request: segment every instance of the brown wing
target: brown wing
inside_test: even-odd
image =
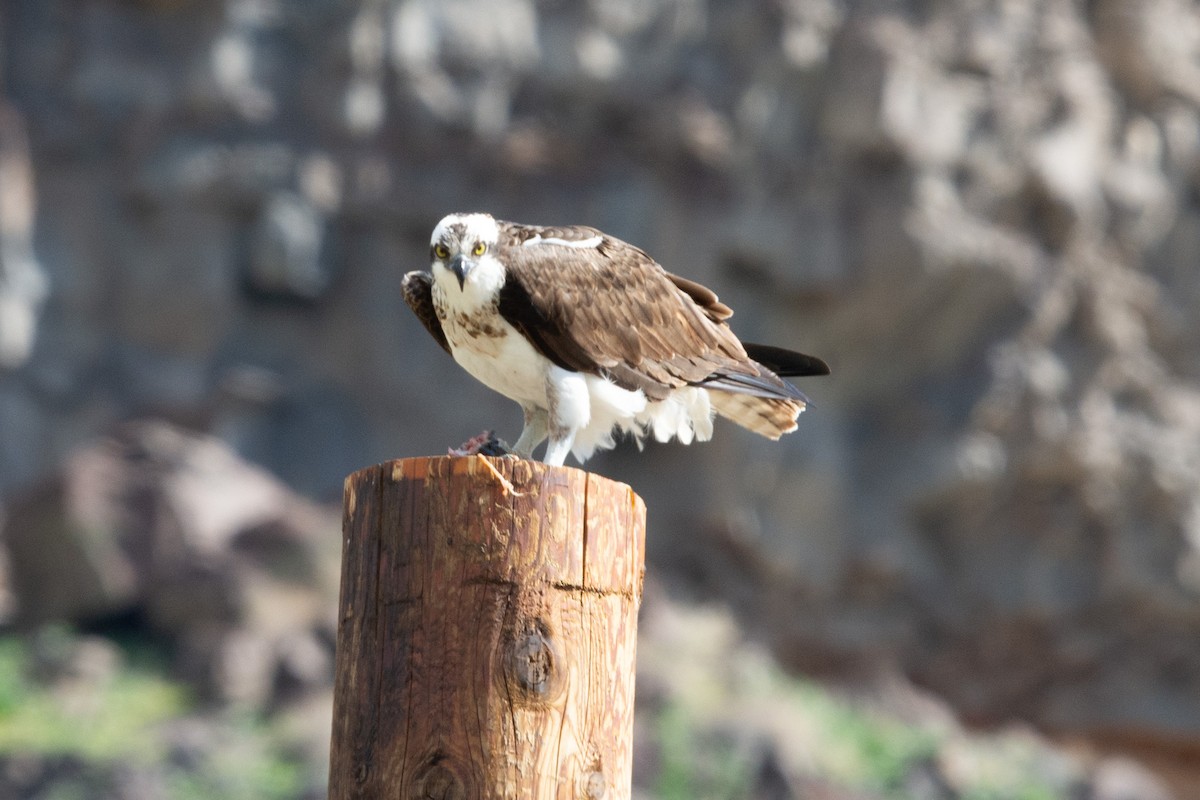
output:
[[[711,290],[695,282],[670,273],[666,273],[667,277],[681,290],[703,309],[707,316],[714,322],[723,322],[733,315],[733,310],[719,301],[717,295]]]
[[[439,320],[436,315],[432,298],[432,274],[420,271],[406,273],[402,281],[402,290],[405,300],[423,325],[443,349],[450,353],[450,348]]]
[[[744,392],[791,396],[796,389],[749,359],[739,341],[723,321],[732,313],[707,288],[671,275],[640,249],[589,228],[536,228],[502,223],[508,235],[498,256],[505,263],[509,276],[499,300],[499,312],[555,364],[573,370],[605,375],[624,388],[644,390],[651,399],[662,399],[671,388],[702,384]],[[595,246],[575,247],[545,241],[586,242],[598,238]]]

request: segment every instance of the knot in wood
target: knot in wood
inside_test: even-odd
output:
[[[429,765],[419,773],[414,782],[412,796],[413,800],[466,800],[466,791],[462,781],[457,774],[442,763],[439,759]]]
[[[605,797],[607,788],[607,781],[602,771],[594,770],[585,775],[583,796],[588,800],[601,800]]]
[[[549,641],[541,633],[534,631],[526,634],[517,640],[514,649],[514,674],[521,687],[527,691],[543,696],[548,692],[555,667],[553,654]]]

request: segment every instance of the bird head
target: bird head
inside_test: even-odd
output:
[[[499,226],[490,215],[483,213],[450,214],[441,220],[435,228],[431,239],[432,275],[445,288],[456,282],[460,292],[467,292],[469,286],[487,292],[498,290],[504,279],[504,268],[494,253],[500,234]]]

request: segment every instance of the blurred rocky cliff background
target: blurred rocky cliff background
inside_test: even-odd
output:
[[[1022,724],[1100,757],[1057,784],[1065,797],[1200,797],[1200,3],[1183,0],[591,0],[6,0],[0,7],[0,509],[5,550],[1,597],[9,629],[30,632],[32,669],[55,687],[141,663],[126,639],[161,641],[206,708],[274,711],[321,705],[331,668],[341,478],[352,469],[389,458],[437,453],[488,426],[515,436],[520,413],[454,367],[402,305],[399,276],[426,264],[429,231],[444,212],[479,209],[522,222],[591,224],[644,247],[669,269],[706,283],[735,309],[739,334],[824,356],[834,375],[802,385],[816,401],[797,432],[775,445],[721,424],[709,445],[626,447],[587,464],[634,487],[650,506],[651,632],[685,599],[732,609],[727,660],[754,641],[788,670],[871,686],[917,685],[974,727]],[[773,744],[747,777],[758,797],[804,797],[804,758]],[[888,796],[966,797],[945,756],[879,791]],[[180,770],[218,753],[212,728],[179,723],[159,740]],[[53,768],[112,783],[111,797],[157,796],[164,772],[131,783],[73,761]],[[52,765],[8,760],[0,782],[32,797],[46,790]],[[667,668],[638,684],[649,704],[670,702]],[[322,745],[302,738],[305,758],[319,763]]]

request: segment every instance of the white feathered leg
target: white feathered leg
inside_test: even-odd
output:
[[[546,439],[548,431],[548,415],[545,409],[529,406],[523,406],[524,418],[524,426],[519,438],[511,448],[512,453],[524,459],[532,458],[533,450]]]
[[[587,384],[582,374],[551,365],[546,374],[546,392],[549,408],[547,413],[549,442],[543,460],[547,465],[562,466],[574,443],[576,433],[587,425],[590,419],[590,399]]]
[[[543,460],[544,463],[550,466],[563,466],[567,455],[570,451],[574,441],[574,432],[569,432],[565,437],[557,440],[552,437],[547,447]]]

